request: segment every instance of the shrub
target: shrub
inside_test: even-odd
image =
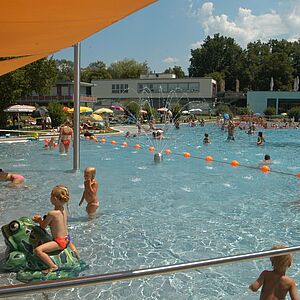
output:
[[[68,115],[63,109],[64,106],[61,104],[56,102],[52,102],[48,104],[49,116],[51,117],[52,121],[52,125],[53,127],[57,127],[59,126],[67,120],[68,116]]]
[[[300,118],[300,106],[296,106],[294,107],[289,110],[288,109],[287,115],[288,113],[288,117],[292,118],[294,117],[296,122],[298,122]]]
[[[231,110],[228,105],[224,104],[220,104],[216,107],[215,111],[216,115],[227,113],[229,114],[230,118],[232,118],[233,114]]]
[[[267,107],[264,112],[265,115],[267,116],[271,116],[276,114],[276,109],[273,107]]]

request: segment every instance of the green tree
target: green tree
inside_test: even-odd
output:
[[[217,90],[220,91],[221,83],[221,81],[225,79],[225,77],[224,73],[218,72],[213,72],[208,74],[207,75],[207,76],[214,79],[215,81],[216,79],[217,85]]]
[[[104,62],[100,61],[95,61],[97,62],[90,63],[88,67],[81,70],[81,80],[85,82],[91,82],[92,80],[107,79],[112,79],[112,77],[108,70],[107,71],[107,67]]]
[[[184,78],[185,76],[185,74],[181,67],[182,66],[174,66],[172,69],[171,67],[167,69],[162,73],[169,74],[175,74],[176,76],[176,78]]]
[[[111,75],[112,79],[129,78],[138,78],[143,74],[148,74],[149,72],[149,68],[146,62],[142,63],[140,63],[132,59],[124,59],[124,60],[113,63],[109,66],[108,70]]]
[[[191,51],[190,67],[188,68],[190,77],[201,77],[206,76],[211,73],[217,72],[225,74],[226,85],[227,89],[234,90],[236,81],[242,73],[243,68],[244,70],[245,63],[243,51],[241,47],[235,42],[233,38],[224,37],[219,35],[220,34],[215,34],[213,38],[209,36],[206,38],[201,48],[193,49]]]
[[[294,117],[296,122],[299,122],[300,116],[300,106],[297,106],[293,107],[289,110],[288,109],[287,113],[290,118],[293,118]]]
[[[226,113],[230,114],[229,115],[231,119],[233,115],[233,114],[229,106],[225,104],[220,104],[216,106],[215,111],[216,115]]]
[[[25,66],[25,71],[26,89],[23,90],[23,94],[29,95],[33,92],[42,95],[49,94],[50,88],[54,86],[57,80],[57,73],[55,61],[51,58],[44,58],[32,63]]]
[[[48,104],[49,115],[51,118],[53,127],[57,127],[67,120],[68,115],[67,114],[63,109],[64,106],[61,104],[56,102],[52,102]]]
[[[60,80],[66,81],[70,81],[74,80],[74,65],[73,61],[63,59],[61,60],[55,60],[57,70],[58,74],[57,79]]]

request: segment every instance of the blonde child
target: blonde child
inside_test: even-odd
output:
[[[262,285],[262,292],[261,290],[260,300],[272,300],[270,299],[284,300],[288,292],[292,300],[300,300],[297,290],[295,280],[285,275],[287,269],[291,266],[292,262],[292,254],[286,254],[284,255],[276,256],[270,258],[273,267],[273,271],[264,270],[260,275],[256,281],[252,283],[249,287],[255,293]],[[272,248],[272,250],[287,248],[283,245],[275,245]]]
[[[94,217],[99,206],[99,202],[97,196],[98,188],[98,184],[95,178],[96,173],[96,169],[93,167],[87,167],[84,171],[84,180],[85,178],[84,185],[84,191],[82,197],[79,204],[80,207],[85,199],[87,203],[87,205],[86,210],[90,220]]]
[[[78,258],[77,250],[74,245],[70,243],[70,237],[67,232],[67,212],[64,206],[68,202],[70,198],[69,193],[69,189],[63,185],[59,185],[54,187],[51,193],[51,197],[50,202],[54,205],[54,209],[48,212],[48,213],[44,219],[39,215],[36,215],[32,218],[34,222],[39,223],[40,227],[44,230],[49,225],[53,239],[53,240],[40,245],[35,249],[35,253],[44,263],[48,265],[48,268],[41,271],[45,274],[58,270],[58,266],[53,262],[48,253],[59,250],[63,250],[70,244],[70,247]]]
[[[21,175],[16,173],[10,173],[6,172],[1,169],[0,170],[0,181],[8,181],[10,182],[9,186],[11,187],[15,187],[22,186],[24,182],[25,178]]]

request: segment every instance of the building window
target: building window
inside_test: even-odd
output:
[[[271,107],[276,108],[276,99],[272,99],[274,98],[270,99],[267,99],[267,107]]]
[[[117,93],[128,93],[128,84],[112,84],[112,93],[116,94]]]
[[[199,92],[200,91],[199,87],[199,83],[189,83],[189,92]]]

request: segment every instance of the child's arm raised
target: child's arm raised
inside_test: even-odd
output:
[[[297,290],[296,284],[294,280],[291,278],[290,277],[291,283],[290,281],[291,286],[289,290],[289,294],[291,298],[291,300],[300,300]]]
[[[250,285],[249,288],[251,290],[254,292],[255,292],[262,286],[264,282],[265,274],[266,271],[263,271],[260,275],[257,280]]]

